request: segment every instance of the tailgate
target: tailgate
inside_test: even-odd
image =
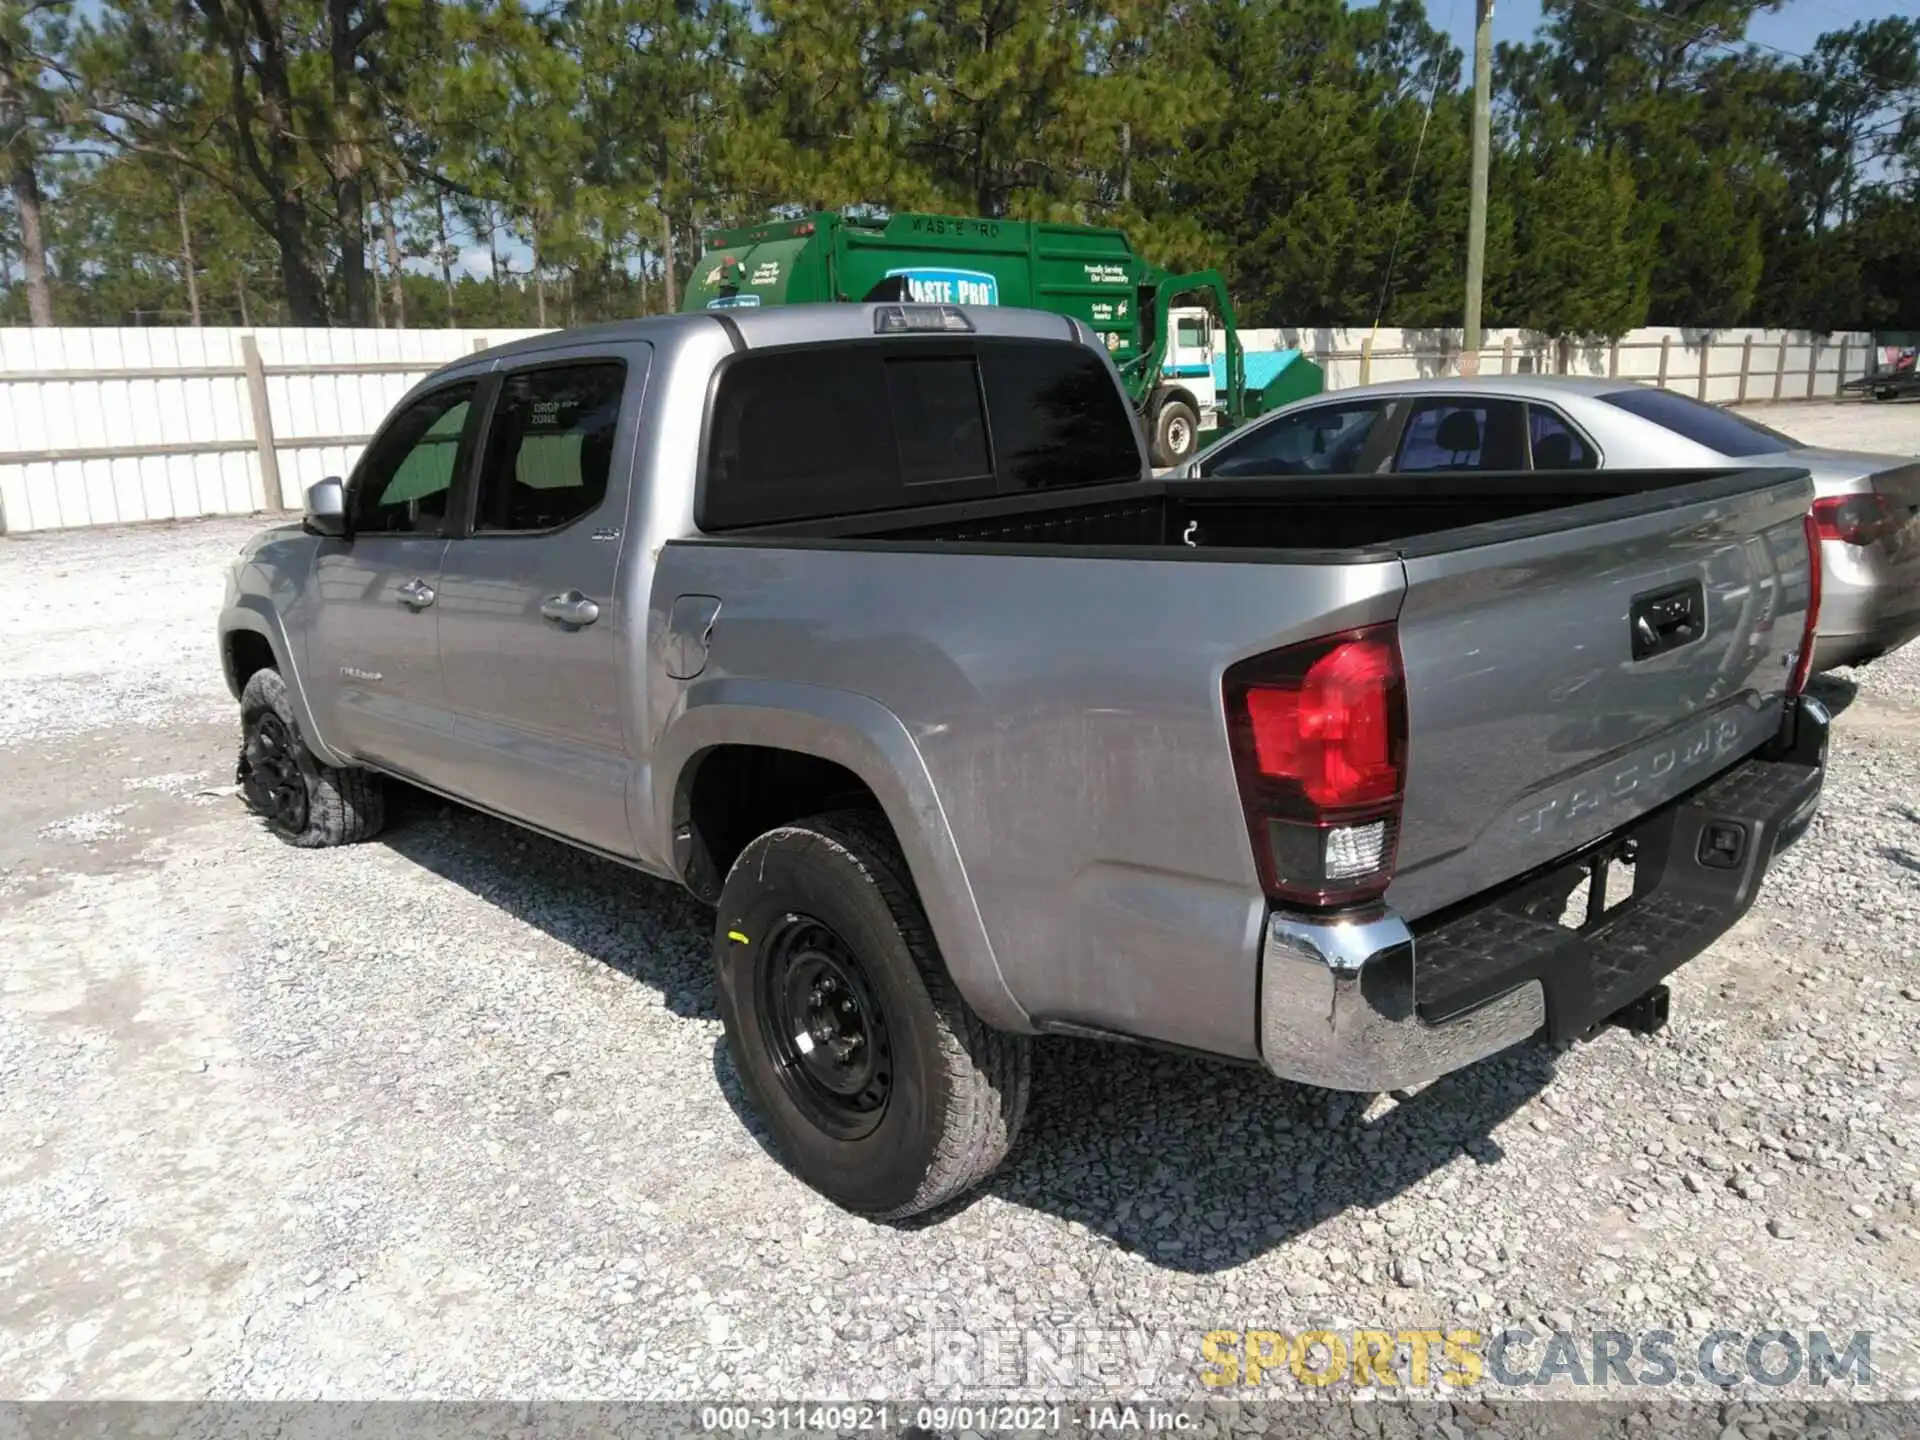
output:
[[[1558,511],[1526,521],[1434,538],[1433,548],[1404,554],[1408,588],[1398,627],[1406,672],[1411,742],[1397,873],[1387,898],[1410,920],[1441,909],[1588,844],[1706,780],[1774,735],[1804,623],[1810,575],[1803,520],[1812,496],[1811,481],[1775,470],[1738,475]]]

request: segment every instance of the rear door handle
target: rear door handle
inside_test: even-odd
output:
[[[569,590],[546,599],[541,606],[541,612],[544,617],[570,629],[576,629],[592,624],[598,619],[600,611],[597,604],[577,590]]]
[[[398,597],[402,603],[417,611],[432,605],[436,598],[435,588],[416,577],[398,589]]]

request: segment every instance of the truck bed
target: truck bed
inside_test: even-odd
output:
[[[795,522],[731,532],[731,539],[779,538],[954,545],[983,550],[1014,549],[1133,550],[1137,547],[1302,552],[1314,560],[1406,558],[1526,537],[1734,495],[1799,472],[1727,470],[1385,474],[1144,481],[818,521]]]
[[[668,544],[656,593],[656,617],[679,595],[723,596],[703,686],[789,677],[870,698],[898,719],[931,781],[995,952],[1046,957],[1019,996],[1026,1010],[1220,1053],[1248,1053],[1231,1024],[1190,1024],[1196,1015],[1253,1013],[1253,934],[1264,914],[1226,742],[1221,693],[1226,670],[1247,657],[1359,627],[1392,624],[1404,668],[1410,741],[1390,907],[1413,923],[1588,847],[1707,782],[1776,736],[1810,597],[1805,517],[1813,489],[1804,470],[1237,478],[1215,482],[1154,480],[744,530]]]

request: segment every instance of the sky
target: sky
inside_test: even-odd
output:
[[[1843,29],[1857,22],[1895,15],[1920,18],[1920,0],[1787,0],[1775,12],[1758,14],[1748,28],[1748,39],[1802,55],[1809,51],[1818,35],[1826,31]],[[1540,0],[1494,0],[1493,34],[1496,41],[1524,42],[1532,37],[1541,20]],[[1470,74],[1475,7],[1474,0],[1426,0],[1430,21],[1450,34],[1467,58],[1464,69]]]

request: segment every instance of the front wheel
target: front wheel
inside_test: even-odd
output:
[[[1194,409],[1183,400],[1169,399],[1162,404],[1154,415],[1152,457],[1155,464],[1162,467],[1177,465],[1192,457],[1198,447],[1198,418]]]
[[[776,828],[751,842],[733,864],[719,900],[714,938],[719,1003],[733,1061],[782,1153],[802,1179],[840,1206],[877,1219],[901,1219],[939,1205],[977,1184],[1002,1162],[1017,1135],[1028,1097],[1031,1049],[1027,1037],[993,1031],[970,1010],[948,977],[898,848],[883,824],[863,813],[843,811]]]
[[[384,797],[379,776],[361,769],[327,766],[313,755],[300,735],[283,678],[275,669],[261,669],[249,678],[241,694],[242,742],[236,777],[247,804],[281,840],[304,849],[355,843],[373,837],[384,824]]]

